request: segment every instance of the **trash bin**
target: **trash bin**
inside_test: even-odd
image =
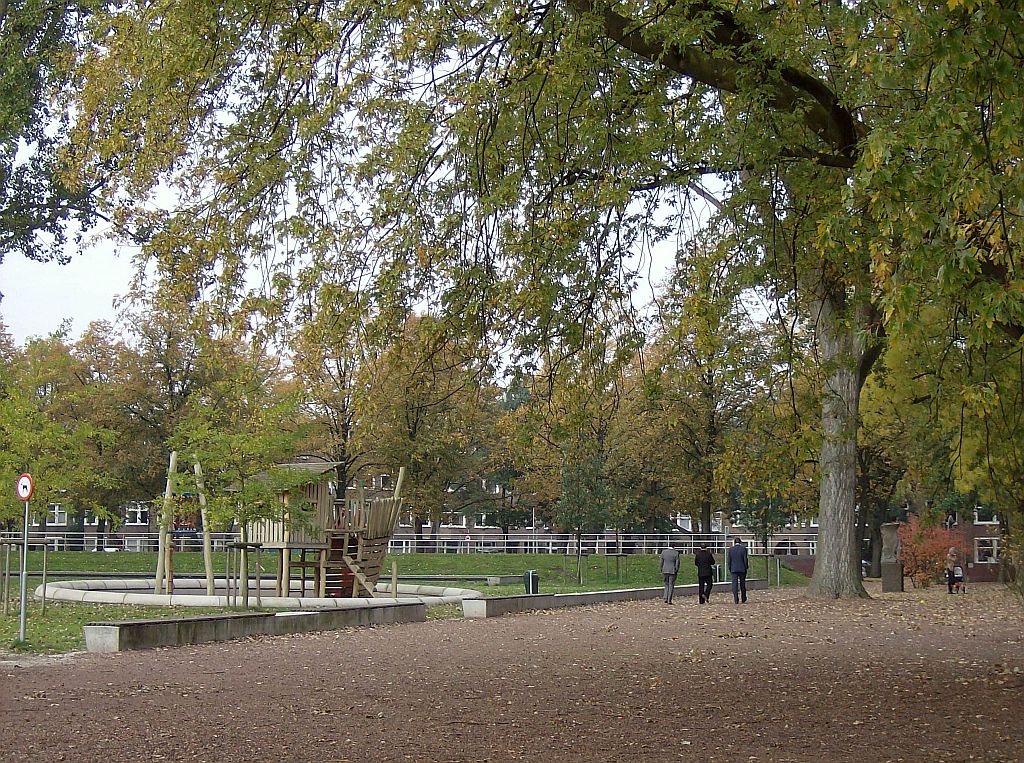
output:
[[[523,575],[525,589],[527,594],[537,594],[539,591],[539,578],[538,573],[534,570],[527,570]]]

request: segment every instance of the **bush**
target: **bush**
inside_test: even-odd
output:
[[[962,535],[958,532],[935,526],[925,526],[916,515],[910,515],[909,520],[899,525],[898,534],[900,542],[900,553],[899,560],[903,565],[905,574],[912,578],[914,584],[923,587],[939,580],[944,576],[946,555],[952,546],[963,550],[964,544]],[[959,563],[965,565],[964,555],[961,550]]]

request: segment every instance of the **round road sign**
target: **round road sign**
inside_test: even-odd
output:
[[[16,487],[18,498],[23,501],[28,501],[32,496],[34,489],[34,481],[30,474],[24,473],[19,476]]]

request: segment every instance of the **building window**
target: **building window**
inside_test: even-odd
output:
[[[380,490],[386,490],[391,489],[391,479],[390,475],[386,474],[381,474],[379,477],[379,486]]]
[[[689,515],[683,514],[676,514],[674,518],[675,524],[680,528],[687,531],[691,531],[692,527],[692,519]]]
[[[999,523],[998,517],[994,509],[979,506],[974,509],[974,524],[991,525],[998,525]]]
[[[148,526],[149,522],[149,515],[148,504],[138,502],[126,506],[126,519],[125,524],[132,526]]]
[[[466,528],[467,524],[466,516],[459,512],[447,511],[443,513],[442,523],[444,526]]]
[[[1000,538],[975,538],[975,561],[979,564],[993,564],[998,563],[1000,551]]]
[[[55,526],[67,526],[67,510],[60,504],[49,504],[49,524]]]
[[[84,516],[83,523],[86,526],[91,526],[96,527],[99,523],[98,517],[91,511],[87,511]]]

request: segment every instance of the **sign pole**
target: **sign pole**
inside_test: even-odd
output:
[[[27,561],[29,526],[29,502],[24,500],[24,516],[20,579],[20,605],[19,628],[19,641],[24,642],[26,638],[27,600]]]
[[[20,601],[19,634],[18,640],[23,643],[26,639],[27,601],[27,562],[29,527],[29,502],[34,490],[34,483],[30,474],[24,472],[18,479],[16,485],[17,497],[24,502],[24,516],[20,581]]]

